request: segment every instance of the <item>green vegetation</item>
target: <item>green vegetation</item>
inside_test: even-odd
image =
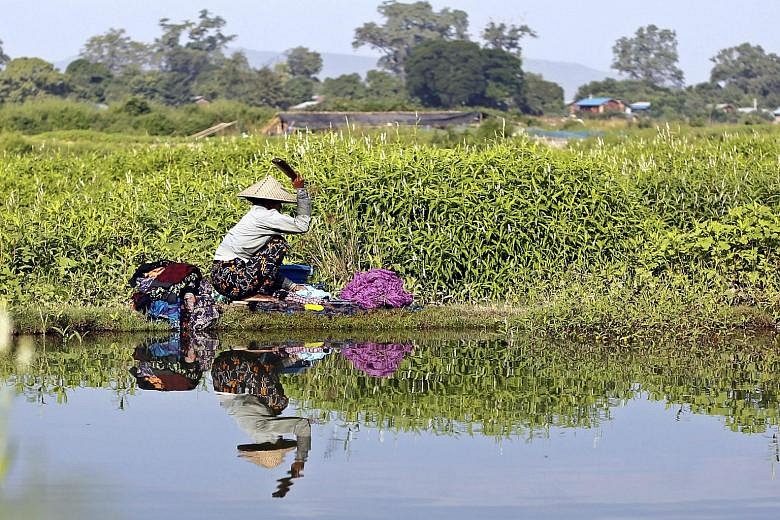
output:
[[[703,414],[724,418],[726,427],[736,431],[756,433],[779,424],[780,358],[773,342],[734,342],[715,348],[693,345],[681,350],[677,344],[646,345],[628,349],[534,342],[520,337],[487,340],[476,337],[447,338],[432,336],[414,342],[415,346],[391,378],[374,379],[355,369],[349,361],[336,352],[302,374],[281,376],[286,394],[301,403],[304,410],[325,420],[356,421],[393,430],[425,430],[444,435],[461,433],[500,436],[517,434],[529,437],[545,434],[551,427],[594,427],[610,419],[612,408],[625,400],[643,397],[664,402],[682,414]],[[80,387],[113,389],[120,407],[138,391],[127,369],[133,364],[131,351],[145,339],[137,336],[85,338],[82,342],[72,340],[66,343],[40,340],[34,345],[24,338],[9,355],[0,356],[0,380],[10,381],[27,398],[66,403],[69,390]],[[222,346],[277,342],[279,338],[254,337],[220,337]],[[20,354],[26,361],[20,364],[15,354]]]
[[[641,80],[656,85],[671,84],[679,87],[683,84],[684,72],[676,66],[678,61],[677,44],[677,39],[675,31],[667,29],[661,29],[651,24],[645,27],[638,28],[633,38],[623,37],[618,39],[613,47],[614,58],[612,68],[634,80]]]
[[[208,272],[212,254],[224,233],[247,209],[234,194],[270,171],[270,157],[285,156],[309,178],[317,217],[311,231],[294,242],[292,261],[314,262],[318,278],[338,289],[357,271],[380,266],[398,271],[422,303],[506,302],[516,307],[505,328],[619,340],[646,336],[654,328],[670,328],[673,334],[698,327],[703,333],[772,326],[780,315],[780,294],[775,274],[778,262],[780,183],[775,172],[779,151],[775,132],[682,137],[664,129],[654,137],[556,150],[523,138],[502,138],[475,146],[437,147],[379,135],[369,136],[331,134],[267,140],[243,139],[190,143],[163,142],[80,152],[45,149],[34,154],[9,150],[0,164],[0,220],[0,292],[25,320],[29,331],[37,315],[55,316],[65,306],[121,307],[128,296],[127,278],[139,262],[160,257],[190,261]],[[62,322],[105,322],[104,316]],[[411,328],[425,328],[425,318]]]
[[[193,104],[180,107],[171,107],[147,102],[140,98],[129,98],[123,103],[107,108],[100,108],[88,103],[52,98],[42,98],[19,104],[0,104],[0,127],[6,132],[16,132],[27,135],[37,135],[45,132],[87,130],[110,134],[132,134],[176,136],[184,136],[193,134],[220,122],[239,121],[237,131],[254,131],[264,126],[274,113],[272,109],[251,106],[231,101],[218,101],[202,107]],[[125,139],[125,135],[118,135],[117,139]],[[110,135],[100,140],[111,139]]]
[[[405,60],[405,72],[406,86],[410,94],[429,107],[483,106],[504,109],[524,107],[523,78],[520,59],[506,51],[495,49],[483,49],[473,42],[463,41],[430,41],[417,45]]]

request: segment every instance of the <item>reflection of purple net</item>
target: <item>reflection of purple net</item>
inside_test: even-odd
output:
[[[356,368],[373,377],[388,377],[398,370],[400,364],[404,358],[404,355],[412,350],[412,344],[391,344],[369,343],[358,343],[342,349],[341,352]]]
[[[403,307],[412,303],[413,296],[404,289],[404,282],[397,274],[392,271],[384,269],[372,269],[368,271],[356,273],[353,278],[344,288],[340,294],[340,298],[355,302],[365,309],[371,309],[381,307]]]

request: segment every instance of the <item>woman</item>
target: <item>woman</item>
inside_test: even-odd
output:
[[[259,295],[267,296],[277,294],[279,290],[294,291],[300,288],[287,279],[279,277],[279,267],[290,247],[282,235],[304,233],[308,231],[311,218],[311,202],[302,176],[288,167],[297,195],[290,194],[275,178],[269,176],[238,194],[254,205],[240,221],[229,230],[216,252],[211,273],[213,286],[221,294],[232,300],[250,299]],[[297,202],[297,211],[294,217],[279,212],[283,203]]]

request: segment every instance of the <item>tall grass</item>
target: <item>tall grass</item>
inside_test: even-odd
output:
[[[0,289],[13,305],[43,302],[116,303],[126,298],[125,280],[140,261],[163,257],[193,262],[207,270],[220,237],[248,208],[234,194],[271,171],[270,158],[283,155],[306,175],[314,197],[317,220],[311,233],[296,240],[292,260],[313,262],[322,277],[338,287],[356,270],[382,266],[398,271],[422,300],[439,302],[496,300],[525,301],[553,298],[560,289],[597,279],[604,283],[587,285],[601,298],[620,286],[623,296],[653,290],[648,279],[710,292],[729,305],[736,281],[741,294],[758,286],[757,302],[776,307],[775,255],[770,262],[748,261],[752,251],[773,251],[777,235],[765,231],[764,220],[775,222],[780,202],[779,143],[774,133],[688,138],[663,130],[654,139],[558,151],[524,138],[500,139],[473,146],[443,148],[395,140],[384,134],[370,136],[337,133],[273,139],[230,139],[199,143],[168,141],[122,149],[68,153],[6,154],[0,165],[0,220]],[[671,239],[699,229],[716,236],[706,255],[692,259],[684,241]],[[761,205],[759,218],[745,208]],[[731,253],[738,248],[745,253],[737,262]],[[722,233],[724,222],[733,227]]]

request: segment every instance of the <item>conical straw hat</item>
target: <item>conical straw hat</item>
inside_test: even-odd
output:
[[[237,195],[239,197],[271,200],[292,203],[297,202],[297,197],[283,188],[282,184],[273,177],[269,176],[247,188]]]
[[[268,451],[239,451],[238,456],[257,465],[270,469],[277,467],[282,463],[286,454],[294,449],[290,447]]]

